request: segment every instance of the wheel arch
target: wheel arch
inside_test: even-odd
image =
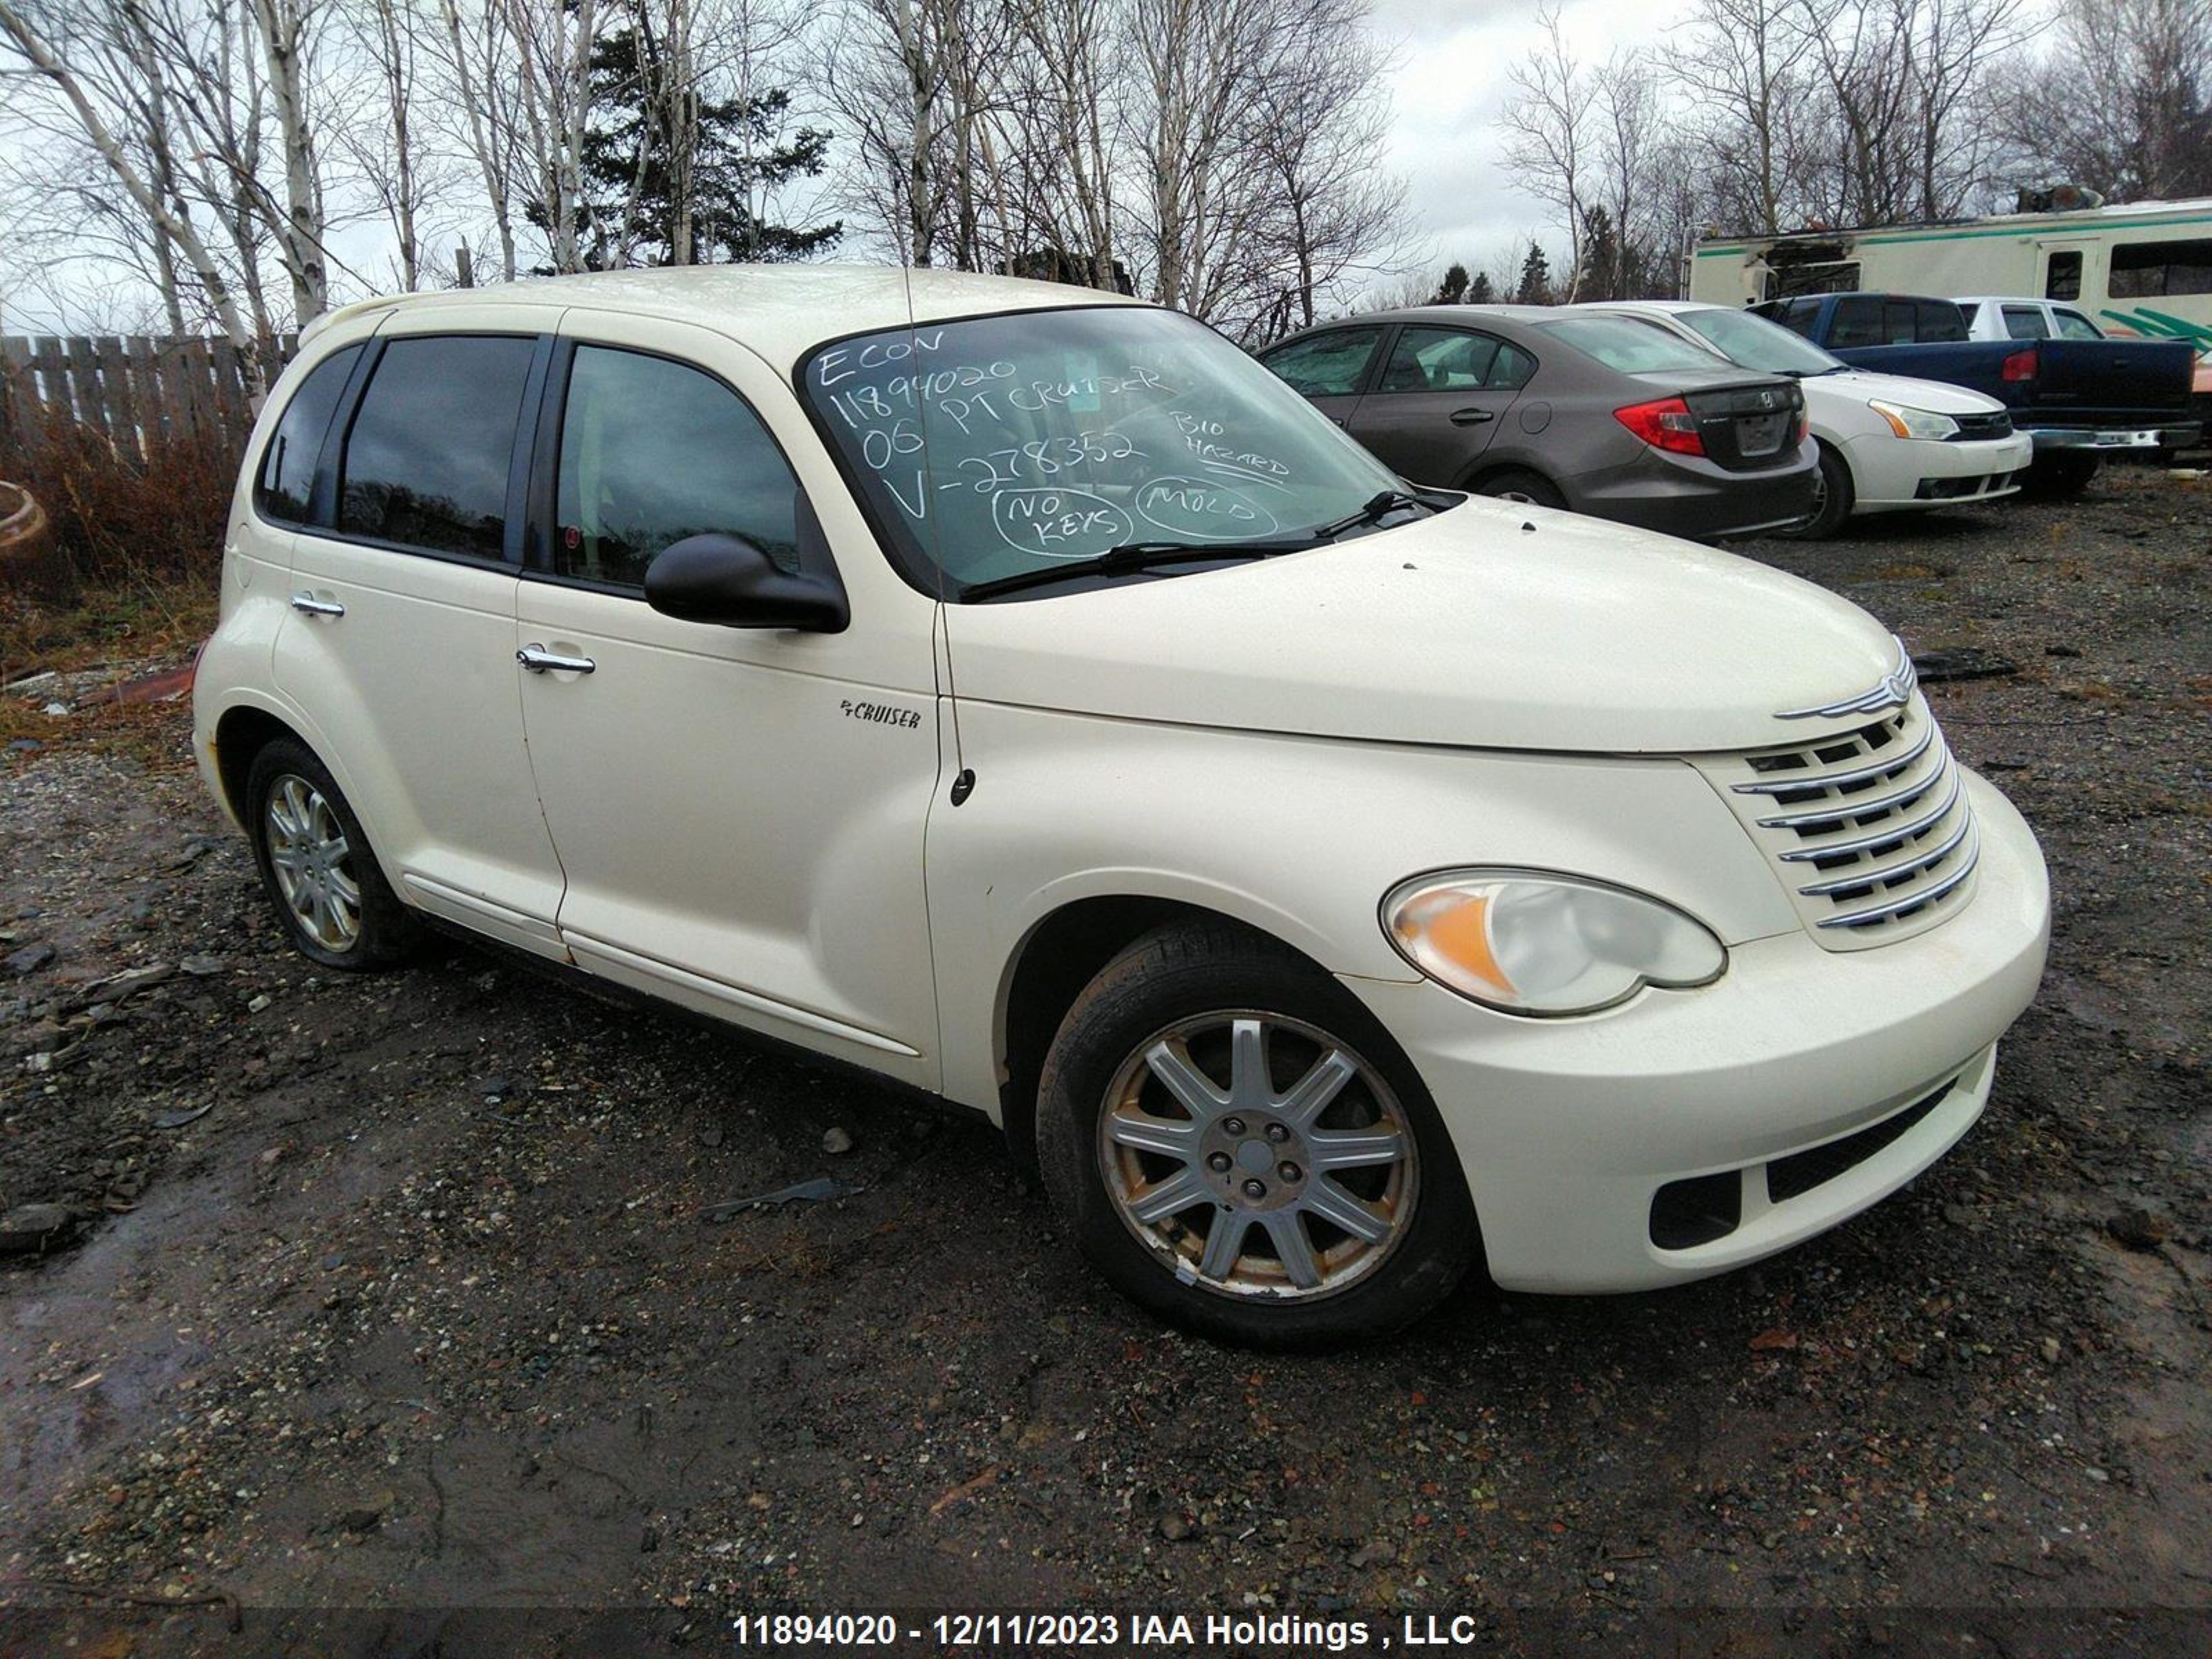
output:
[[[214,732],[216,771],[223,790],[224,802],[234,820],[243,826],[247,823],[246,793],[254,758],[270,741],[289,738],[314,750],[314,745],[305,735],[276,713],[253,703],[238,703],[225,710],[217,720]]]
[[[1222,910],[1185,900],[1132,892],[1076,897],[1041,917],[1021,939],[1007,960],[997,1001],[993,1048],[998,1062],[1000,1123],[1018,1165],[1033,1180],[1037,1173],[1035,1130],[1037,1085],[1046,1054],[1069,1008],[1105,965],[1137,939],[1178,921],[1211,923],[1242,931],[1328,974],[1328,968],[1274,933]]]

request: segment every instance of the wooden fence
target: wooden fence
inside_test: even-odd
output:
[[[225,339],[0,336],[0,477],[9,461],[38,447],[55,428],[74,424],[99,434],[126,461],[137,465],[167,441],[209,435],[242,441],[259,401],[257,379],[236,347]],[[295,335],[279,340],[265,372],[270,380],[297,348]]]

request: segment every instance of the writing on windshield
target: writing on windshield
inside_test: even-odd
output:
[[[1102,307],[1023,313],[904,329],[838,342],[817,350],[805,364],[801,384],[896,543],[893,555],[928,589],[940,571],[957,586],[994,580],[1050,562],[1091,559],[1113,548],[1152,540],[1227,546],[1274,538],[1340,517],[1392,483],[1386,471],[1335,433],[1298,397],[1235,347],[1188,319],[1147,308]]]

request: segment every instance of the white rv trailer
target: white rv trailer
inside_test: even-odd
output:
[[[2079,207],[2071,210],[2023,212],[1939,223],[1796,232],[1775,237],[1701,239],[1692,253],[1688,298],[1716,304],[1741,305],[1804,294],[1875,289],[1947,298],[1972,294],[2033,296],[2069,301],[2087,311],[2107,332],[2188,339],[2203,352],[2212,351],[2212,198]]]

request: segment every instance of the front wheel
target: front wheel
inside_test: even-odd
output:
[[[1794,538],[1810,540],[1826,539],[1837,534],[1849,518],[1855,504],[1855,489],[1849,466],[1838,453],[1824,443],[1818,446],[1818,464],[1814,476],[1811,516],[1802,524],[1785,534]]]
[[[1480,1250],[1474,1214],[1451,1143],[1421,1082],[1377,1022],[1332,977],[1272,943],[1220,924],[1164,927],[1131,945],[1098,975],[1066,1015],[1042,1068],[1037,1124],[1040,1164],[1049,1195],[1091,1262],[1126,1295],[1167,1319],[1218,1340],[1266,1346],[1316,1346],[1380,1335],[1412,1322],[1454,1288]]]

